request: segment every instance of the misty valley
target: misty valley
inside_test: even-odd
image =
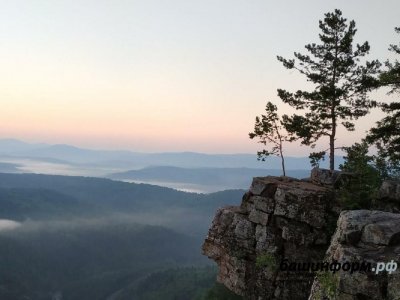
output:
[[[243,190],[230,190],[208,194],[187,193],[157,186],[121,182],[98,178],[46,175],[0,173],[0,299],[52,299],[56,300],[81,299],[212,299],[217,295],[222,299],[235,299],[234,295],[221,286],[215,284],[216,268],[208,259],[201,255],[200,248],[215,211],[222,206],[239,204]]]
[[[91,150],[65,145],[31,144],[11,139],[2,139],[0,146],[0,299],[66,300],[95,299],[119,300],[130,299],[240,299],[222,285],[216,283],[217,270],[215,264],[201,253],[201,246],[217,209],[224,206],[239,204],[245,189],[249,187],[253,176],[280,175],[279,160],[271,158],[266,165],[259,163],[254,155],[246,154],[225,155],[221,154],[181,153],[138,153],[127,151],[113,151]],[[288,157],[288,175],[300,178],[308,176],[308,159]]]

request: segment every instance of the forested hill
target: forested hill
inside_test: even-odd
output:
[[[78,213],[84,215],[92,215],[117,212],[124,213],[164,213],[176,209],[184,209],[201,214],[210,212],[210,218],[216,208],[225,205],[238,204],[244,191],[240,190],[231,190],[207,194],[187,193],[168,188],[153,185],[128,183],[106,179],[74,176],[64,176],[29,174],[14,174],[0,173],[0,204],[2,209],[8,209],[10,213],[23,213],[24,206],[29,214],[42,211],[43,217],[48,211],[48,217],[53,217],[67,213]]]
[[[244,191],[235,190],[206,194],[186,193],[167,188],[143,184],[135,184],[96,178],[27,174],[0,174],[0,299],[67,300],[94,299],[112,299],[116,300],[139,299],[208,299],[206,295],[230,295],[225,289],[219,286],[213,288],[216,274],[215,268],[210,268],[211,262],[200,253],[200,247],[215,212],[221,206],[238,205]]]

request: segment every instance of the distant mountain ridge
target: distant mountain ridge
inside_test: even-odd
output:
[[[243,167],[261,169],[281,169],[281,165],[280,158],[274,156],[270,157],[264,162],[257,161],[256,154],[208,154],[192,152],[171,152],[149,153],[135,152],[123,150],[98,150],[86,149],[63,144],[52,145],[41,143],[37,144],[33,144],[13,139],[0,139],[0,158],[26,158],[42,160],[46,161],[50,159],[63,161],[72,164],[77,164],[105,166],[125,169],[126,171],[130,169],[138,169],[153,166],[171,166],[185,168],[202,168],[206,167],[215,168],[238,168]],[[305,157],[291,157],[289,156],[285,158],[287,170],[310,170],[309,158]],[[336,163],[337,167],[344,159],[340,156],[336,156]],[[321,166],[325,166],[326,162],[322,162]]]

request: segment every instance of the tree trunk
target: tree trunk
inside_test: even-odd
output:
[[[283,173],[283,176],[286,176],[285,168],[285,164],[283,155],[281,153],[281,161]]]
[[[333,172],[335,168],[335,156],[334,158],[335,152],[335,143],[336,129],[337,125],[336,122],[335,107],[333,104],[331,108],[332,127],[332,131],[330,137],[330,152],[329,156],[330,160],[330,171]]]
[[[336,101],[336,84],[337,68],[336,64],[338,59],[338,49],[339,45],[338,38],[338,34],[339,33],[335,32],[335,58],[333,62],[333,76],[331,86],[332,84],[333,98],[331,104],[331,113],[332,127],[332,131],[330,137],[330,171],[333,172],[335,168],[335,160],[334,156],[335,152],[335,147],[336,123],[336,104],[337,106]]]
[[[286,176],[285,165],[285,163],[283,153],[283,141],[282,137],[279,132],[278,127],[275,121],[275,128],[279,141],[279,151],[281,159],[282,170],[283,172],[283,176]]]
[[[330,135],[330,152],[329,156],[330,160],[330,171],[334,171],[335,167],[334,156],[334,148],[335,150],[334,142],[335,138],[332,133],[332,135]]]
[[[334,158],[335,152],[335,144],[336,126],[336,117],[334,114],[334,108],[332,108],[332,131],[330,137],[330,170],[332,173],[335,169],[335,156]]]

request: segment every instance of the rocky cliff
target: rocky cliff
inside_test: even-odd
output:
[[[316,262],[322,260],[329,245],[330,237],[333,232],[340,209],[334,199],[331,188],[305,181],[284,177],[264,177],[254,179],[249,191],[244,195],[241,207],[226,207],[219,210],[216,215],[203,246],[203,253],[215,261],[219,267],[218,281],[222,283],[237,294],[242,295],[247,299],[307,299],[314,277],[308,272],[293,272],[281,271],[279,264],[286,259],[288,264],[296,262]]]
[[[317,274],[309,300],[331,299],[352,300],[364,299],[369,300],[400,300],[400,274],[396,263],[400,261],[400,214],[379,211],[359,210],[342,212],[337,223],[337,228],[326,256],[326,261],[335,262],[337,272],[328,272]],[[361,268],[363,262],[366,267],[370,263],[370,270]]]
[[[346,181],[354,174],[330,174],[327,170],[314,169],[309,180],[301,180],[285,177],[270,177],[254,178],[250,189],[244,196],[240,207],[226,207],[218,210],[203,246],[203,253],[216,262],[220,268],[217,280],[236,293],[250,300],[279,299],[342,300],[400,300],[400,265],[398,271],[397,264],[400,260],[400,213],[400,183],[395,181],[384,181],[373,206],[383,211],[356,210],[340,212],[340,206],[334,196],[334,188]]]

